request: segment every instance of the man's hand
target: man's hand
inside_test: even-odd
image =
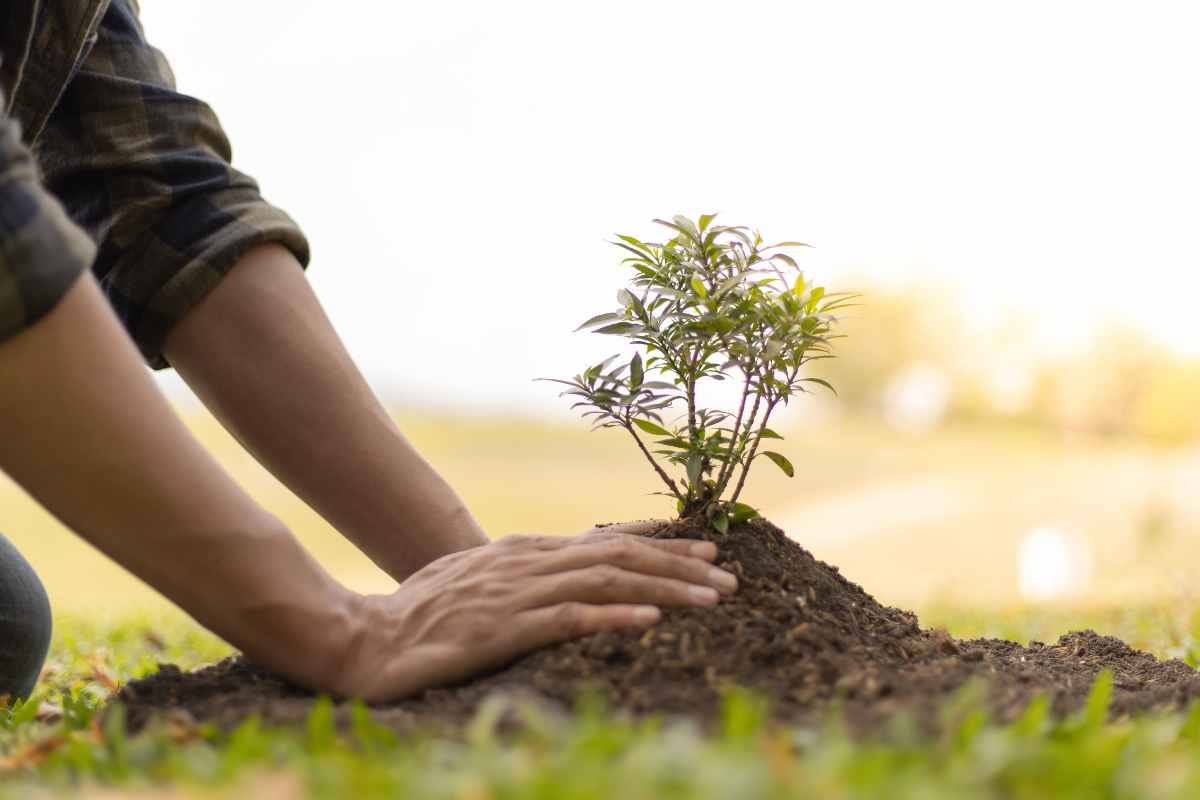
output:
[[[735,576],[712,565],[717,551],[711,542],[647,539],[633,534],[650,530],[662,523],[636,523],[591,530],[575,537],[514,536],[438,559],[406,580],[393,595],[364,597],[353,643],[335,675],[326,683],[340,693],[373,701],[394,700],[428,688],[449,684],[502,665],[539,647],[601,631],[652,625],[660,619],[659,606],[711,606],[738,587]]]

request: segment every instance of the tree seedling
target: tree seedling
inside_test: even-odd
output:
[[[636,351],[628,361],[615,354],[571,379],[547,379],[570,387],[561,394],[578,398],[573,405],[598,428],[618,427],[626,430],[669,491],[657,492],[674,498],[680,517],[701,517],[719,533],[759,515],[755,508],[738,501],[753,461],[764,456],[791,478],[795,467],[782,453],[762,447],[764,441],[784,438],[767,426],[777,408],[816,386],[834,390],[826,380],[804,374],[811,361],[832,357],[830,345],[838,318],[832,313],[853,303],[853,294],[830,292],[809,283],[788,250],[808,245],[790,240],[764,246],[762,235],[745,227],[714,224],[715,214],[703,214],[695,221],[681,215],[654,222],[671,230],[671,238],[658,244],[619,234],[614,244],[626,253],[621,264],[631,270],[629,285],[617,292],[617,309],[588,318],[578,329],[628,339]],[[702,381],[738,380],[742,389],[736,411],[699,407],[697,390]]]

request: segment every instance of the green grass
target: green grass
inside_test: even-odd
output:
[[[501,739],[492,729],[496,709],[485,709],[460,742],[434,738],[401,738],[373,724],[366,710],[358,709],[350,732],[334,732],[328,705],[317,704],[305,730],[270,730],[251,720],[230,735],[170,719],[135,737],[126,736],[118,714],[99,722],[95,712],[108,695],[110,683],[146,674],[161,660],[191,667],[226,655],[227,647],[178,615],[97,624],[76,619],[59,623],[48,672],[33,702],[0,711],[0,798],[55,796],[413,798],[484,800],[508,798],[819,798],[1193,797],[1200,793],[1200,706],[1187,714],[1105,723],[1108,684],[1100,682],[1086,711],[1062,723],[1050,723],[1040,703],[1007,727],[991,724],[967,690],[944,708],[948,730],[936,738],[921,737],[900,719],[886,737],[870,742],[848,740],[834,717],[820,730],[769,729],[762,724],[761,702],[739,692],[728,697],[722,729],[709,736],[680,723],[621,721],[590,701],[568,722],[528,715],[529,730],[517,739]],[[961,614],[933,611],[925,618],[962,636],[1001,633],[1020,640],[1053,638],[1071,628],[1088,626],[1126,638],[1161,655],[1187,655],[1195,650],[1196,619],[1191,609],[1164,606],[1137,611]],[[37,722],[32,712],[54,706],[62,716],[53,722]]]

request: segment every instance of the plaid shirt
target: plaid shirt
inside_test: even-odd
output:
[[[147,43],[138,20],[136,0],[0,0],[0,273],[0,340],[19,333],[51,309],[87,266],[91,266],[117,314],[153,368],[167,367],[160,348],[169,329],[213,288],[247,249],[261,242],[280,242],[306,266],[309,246],[293,219],[264,201],[254,180],[230,167],[230,145],[210,107],[175,90],[173,74],[161,53]]]

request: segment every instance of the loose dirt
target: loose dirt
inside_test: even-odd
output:
[[[927,727],[937,726],[946,700],[975,679],[995,718],[1005,722],[1018,716],[1038,693],[1048,696],[1052,713],[1061,716],[1081,707],[1096,676],[1105,668],[1114,674],[1111,715],[1119,717],[1145,711],[1179,709],[1200,696],[1200,674],[1179,660],[1160,661],[1117,640],[1088,631],[1065,635],[1052,645],[984,639],[956,640],[942,631],[921,629],[913,613],[883,606],[831,566],[821,562],[766,520],[759,519],[721,536],[686,520],[670,523],[654,536],[713,539],[722,551],[718,562],[740,576],[740,590],[715,608],[667,610],[662,621],[649,631],[606,633],[544,649],[469,683],[430,691],[401,702],[372,708],[376,720],[402,730],[428,726],[453,730],[470,721],[487,697],[506,697],[533,703],[551,713],[569,711],[585,689],[605,694],[609,708],[635,715],[659,714],[688,717],[709,725],[718,717],[722,692],[735,683],[768,699],[771,718],[781,722],[817,723],[836,702],[852,729],[869,733],[902,711]],[[126,685],[115,698],[125,705],[129,724],[136,729],[157,713],[170,712],[230,728],[253,713],[270,723],[291,724],[305,719],[314,697],[237,657],[188,674],[164,664],[155,675]]]

